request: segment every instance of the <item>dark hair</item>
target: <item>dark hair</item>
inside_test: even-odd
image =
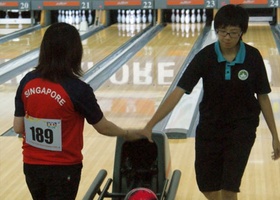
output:
[[[248,28],[249,16],[247,12],[244,8],[239,5],[235,5],[229,4],[220,8],[216,14],[214,20],[214,29],[216,30],[219,28],[224,28],[228,26],[236,26],[240,27],[243,34],[246,33],[246,32]]]
[[[65,23],[55,23],[50,26],[46,31],[43,38],[40,49],[39,63],[35,70],[41,74],[42,78],[55,82],[59,81],[66,78],[77,78],[82,76],[81,62],[83,53],[83,49],[79,33],[75,27],[69,24]]]

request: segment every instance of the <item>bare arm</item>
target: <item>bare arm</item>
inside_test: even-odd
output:
[[[100,134],[108,136],[120,136],[124,137],[127,133],[126,130],[123,129],[119,127],[110,121],[108,121],[103,115],[103,118],[97,123],[93,125],[93,126]]]
[[[97,123],[92,126],[100,133],[100,134],[108,136],[119,136],[123,137],[127,140],[134,140],[142,138],[144,138],[144,136],[140,135],[140,131],[138,130],[126,130],[121,128],[112,122],[107,120],[103,115],[103,118]],[[148,139],[150,139],[149,137]]]
[[[182,88],[178,87],[177,86],[174,90],[159,107],[156,112],[151,119],[147,124],[145,128],[147,130],[145,131],[151,132],[153,127],[167,115],[172,111],[179,101],[185,92]]]
[[[268,95],[267,94],[263,94],[261,95],[257,95],[258,100],[261,107],[262,112],[269,129],[271,133],[273,142],[272,142],[274,152],[273,150],[273,153],[272,158],[275,160],[279,158],[280,158],[280,145],[277,130],[274,117],[272,108],[270,100]]]
[[[14,131],[18,134],[23,134],[24,130],[24,117],[14,117],[13,126]]]
[[[141,136],[139,130],[125,130],[119,127],[113,123],[109,121],[104,117],[96,124],[92,126],[101,134],[108,136],[121,136],[128,140],[133,140],[142,138],[145,136]],[[19,134],[22,134],[24,131],[24,117],[14,117],[13,127],[15,132]]]

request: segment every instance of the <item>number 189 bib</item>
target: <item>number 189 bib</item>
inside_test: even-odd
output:
[[[62,141],[61,120],[55,119],[47,119],[35,118],[30,116],[26,116],[24,119],[26,137],[25,135],[26,144],[27,143],[32,146],[42,149],[54,151],[61,151],[62,149]]]

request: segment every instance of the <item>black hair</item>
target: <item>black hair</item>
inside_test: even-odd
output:
[[[39,63],[35,70],[41,74],[42,78],[55,82],[58,82],[63,79],[68,78],[77,78],[82,76],[81,62],[83,53],[83,49],[79,32],[77,30],[74,26],[66,23],[54,23],[47,29],[44,35],[40,48]]]
[[[247,12],[244,8],[239,5],[235,5],[229,4],[220,8],[216,14],[214,20],[214,29],[216,30],[219,28],[224,28],[228,26],[237,26],[241,28],[242,34],[246,33],[246,32],[248,28],[249,16]]]

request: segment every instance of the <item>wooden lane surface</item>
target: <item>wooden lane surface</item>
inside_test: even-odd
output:
[[[97,95],[97,97],[107,117],[118,124],[127,127],[142,127],[147,120],[155,110],[159,103],[175,73],[170,73],[171,77],[166,76],[163,82],[158,76],[162,73],[157,69],[150,74],[153,80],[151,85],[137,85],[133,83],[140,80],[133,75],[133,71],[129,71],[129,81],[128,85],[131,92],[128,97],[123,91],[126,87],[122,85],[111,84],[111,80],[104,84]],[[137,62],[140,62],[143,68],[149,68],[150,63],[155,66],[153,69],[158,67],[158,62],[162,60],[170,65],[168,69],[174,70],[174,66],[179,67],[190,50],[198,35],[188,38],[184,37],[180,34],[172,36],[173,32],[171,27],[166,27],[164,31],[157,36],[155,41],[151,42],[135,56],[135,62],[131,61],[127,63],[128,69],[138,65]],[[22,166],[21,143],[20,139],[13,137],[0,137],[0,163],[5,163],[5,165],[0,165],[0,199],[31,199],[26,186],[22,172]],[[85,128],[85,147],[83,151],[85,157],[84,162],[84,166],[81,183],[77,199],[82,199],[93,179],[101,168],[108,170],[108,178],[112,176],[112,166],[114,155],[115,138],[110,138],[97,134],[91,126],[87,125]],[[122,103],[122,99],[118,100],[120,94],[124,94],[123,102],[125,102],[130,99],[134,101],[131,95],[136,95],[137,98],[142,95],[143,99],[140,97],[140,105],[145,105],[146,101],[150,109],[144,111],[138,110],[137,113],[130,111],[127,115],[124,111],[127,103]],[[111,102],[114,100],[111,95],[116,95],[116,102],[110,111]],[[155,96],[151,102],[148,98],[146,94]],[[117,72],[117,77],[120,78],[120,72]],[[160,90],[156,95],[155,94],[156,90]],[[141,78],[142,82],[146,79]],[[130,118],[132,119],[123,123]],[[168,83],[166,86],[164,83]]]
[[[122,45],[130,39],[131,39],[131,36],[123,36],[119,37],[118,34],[119,34],[117,26],[112,26],[99,32],[93,35],[87,39],[83,41],[84,55],[83,54],[82,67],[84,71],[89,70],[92,66],[100,61],[117,49],[118,47]],[[26,70],[26,71],[10,80],[4,84],[0,85],[0,97],[1,101],[0,108],[2,114],[0,117],[0,135],[6,131],[12,127],[12,122],[14,110],[14,98],[17,86],[18,86],[19,82],[24,75],[31,70]],[[34,49],[39,47],[41,40],[43,35],[40,35],[41,32],[36,32],[32,34],[37,35],[38,41],[31,45]],[[139,30],[142,31],[142,25]],[[46,30],[42,30],[43,34]],[[16,48],[21,49],[21,46]],[[0,44],[0,50],[2,47]]]
[[[124,25],[123,28],[116,25],[113,25],[96,33],[82,42],[83,44],[84,54],[83,56],[82,67],[85,72],[95,64],[99,62],[119,48],[121,46],[131,39],[136,34],[142,31],[147,26],[139,24],[136,29],[136,25]]]
[[[25,25],[20,24],[16,25],[17,24],[0,24],[0,37],[3,36],[10,34],[23,29],[26,28],[30,27],[32,25],[27,25],[23,24]]]
[[[43,36],[46,30],[46,28],[42,28],[40,29],[32,32],[19,37],[0,44],[0,64],[1,64],[8,61],[8,60],[13,59],[23,54],[33,50],[39,47]]]
[[[117,26],[112,26],[105,29],[95,34],[89,38],[83,41],[85,51],[92,51],[84,54],[90,54],[90,56],[94,58],[93,60],[97,62],[104,58],[104,54],[108,56],[108,52],[115,50],[118,45],[127,41],[131,37],[129,36],[118,37],[119,32]],[[48,27],[46,27],[39,30],[37,30],[1,44],[0,45],[0,64],[17,57],[23,54],[40,47],[41,41],[45,32]],[[143,27],[141,25],[138,31],[141,31]],[[111,36],[109,37],[108,33],[112,32]],[[94,46],[97,48],[90,48]],[[115,40],[117,38],[120,40]]]
[[[140,127],[139,120],[146,120],[154,113],[168,89],[193,46],[198,37],[197,32],[195,35],[187,37],[174,34],[170,24],[159,33],[139,51],[131,58],[95,92],[101,106],[105,114],[120,122],[124,123],[124,119],[128,117],[140,119],[138,120],[131,119],[133,120],[129,123],[125,122],[129,127]]]

